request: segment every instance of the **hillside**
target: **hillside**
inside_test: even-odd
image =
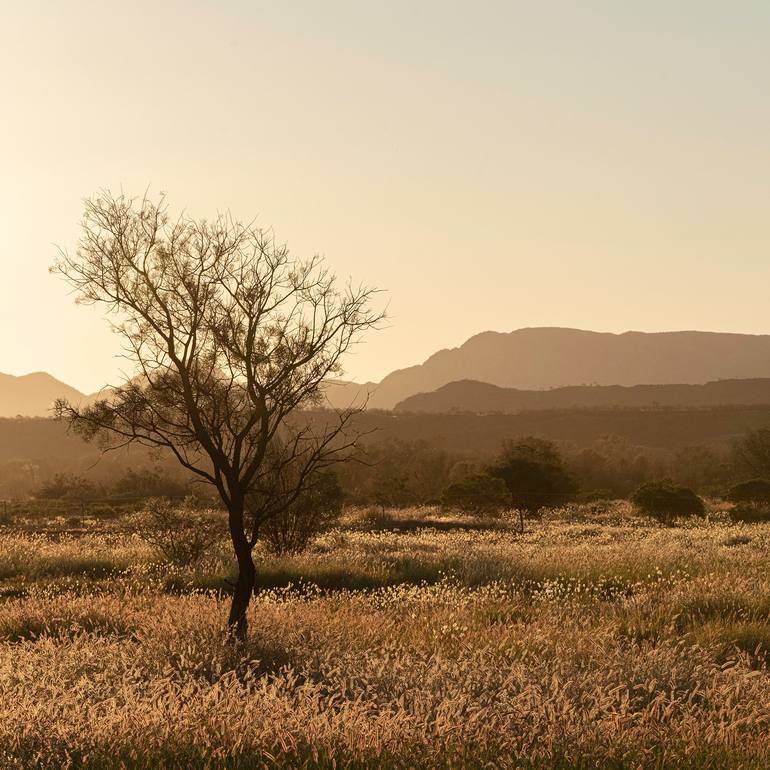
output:
[[[88,403],[109,393],[106,389],[94,394],[87,395],[44,372],[39,372],[21,376],[17,376],[0,373],[0,417],[41,417],[50,416],[54,401],[58,398],[65,398],[74,403]],[[375,383],[360,384],[339,380],[331,380],[326,383],[324,394],[327,404],[332,407],[342,409],[365,405],[369,395],[376,387]]]
[[[340,380],[329,380],[324,383],[323,394],[326,402],[329,407],[337,409],[358,408],[366,406],[378,384],[369,382],[362,384]]]
[[[328,404],[338,408],[367,404],[368,408],[440,411],[463,408],[472,411],[507,411],[528,408],[561,408],[615,404],[635,406],[651,403],[694,405],[768,402],[761,392],[766,386],[760,380],[770,379],[770,335],[751,335],[689,331],[656,333],[628,332],[615,334],[560,328],[527,328],[508,333],[486,332],[473,336],[457,348],[438,351],[422,364],[391,372],[378,384],[329,380],[324,391]],[[42,372],[19,377],[0,375],[0,416],[46,416],[55,398],[63,396],[76,402],[92,398]],[[629,387],[647,384],[683,387],[710,383],[713,387],[705,394],[673,390],[657,394],[640,390],[632,393],[592,391],[584,385]],[[741,395],[731,395],[719,381],[754,380],[755,385],[745,384]],[[434,397],[401,403],[417,394],[429,394],[452,383],[464,383]],[[550,388],[564,391],[556,397],[541,395]],[[527,391],[541,391],[540,395],[521,395]],[[498,389],[519,391],[502,393]]]
[[[470,379],[506,388],[533,390],[584,384],[633,386],[644,383],[667,384],[685,383],[701,384],[722,379],[770,378],[770,335],[751,335],[689,331],[656,333],[628,332],[620,334],[602,333],[561,328],[528,328],[507,333],[485,332],[472,337],[459,347],[438,352],[419,365],[395,371],[384,378],[370,400],[370,407],[390,409],[411,395],[430,392],[452,382]]]
[[[85,397],[81,392],[44,372],[37,372],[26,375],[18,376],[0,373],[0,417],[13,417],[18,415],[29,416],[43,416],[50,415],[54,401],[58,398],[66,398],[74,402],[81,402]]]
[[[747,405],[770,404],[770,378],[743,380],[723,380],[700,385],[680,384],[670,385],[598,386],[574,386],[535,391],[506,388],[472,380],[465,380],[447,384],[430,393],[423,393],[408,397],[396,405],[396,411],[409,412],[443,413],[456,411],[478,413],[511,413],[528,410],[615,407],[634,408],[658,406],[681,407],[699,407],[725,405]]]

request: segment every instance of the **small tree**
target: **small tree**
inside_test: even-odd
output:
[[[702,500],[689,488],[676,484],[669,480],[644,483],[630,496],[630,500],[643,512],[664,523],[669,524],[674,517],[704,516],[705,510]]]
[[[441,498],[441,505],[448,509],[479,515],[498,513],[510,505],[510,494],[504,480],[482,473],[469,475],[448,485],[443,492]]]
[[[526,437],[521,439],[505,442],[497,459],[488,469],[489,475],[502,479],[505,483],[509,492],[512,507],[519,509],[522,515],[521,524],[523,530],[523,511],[535,512],[542,507],[562,505],[570,499],[577,489],[577,485],[564,468],[558,450],[552,442],[535,437]]]
[[[320,403],[323,383],[341,373],[341,359],[363,332],[376,326],[382,315],[370,309],[373,289],[340,284],[317,257],[306,261],[291,259],[285,246],[277,245],[270,234],[222,215],[211,222],[169,218],[164,201],[136,200],[104,194],[86,202],[80,244],[74,256],[63,252],[53,268],[73,286],[81,303],[103,305],[114,317],[113,327],[124,339],[126,356],[137,367],[131,378],[94,405],[82,408],[60,400],[55,411],[86,439],[100,438],[105,449],[135,442],[170,452],[186,469],[215,488],[228,513],[228,529],[239,571],[228,621],[239,638],[247,633],[246,613],[255,584],[256,570],[252,555],[262,524],[288,509],[302,496],[316,473],[345,458],[358,439],[349,422],[362,407],[311,414],[309,408]],[[271,485],[270,494],[250,495],[255,489],[264,492]]]
[[[342,512],[343,493],[335,474],[328,471],[319,473],[311,485],[291,505],[276,516],[266,520],[260,532],[260,538],[272,553],[297,553],[305,550],[315,537],[333,526]]]

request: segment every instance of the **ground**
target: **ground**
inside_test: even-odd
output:
[[[7,525],[0,529],[0,766],[4,768],[400,767],[601,768],[765,768],[770,766],[770,671],[770,580],[767,573],[770,525],[735,525],[712,505],[707,519],[665,528],[619,505],[568,507],[527,522],[526,533],[517,532],[518,521],[483,521],[441,517],[429,509],[371,515],[355,512],[304,555],[280,558],[258,553],[261,589],[250,609],[249,641],[236,646],[224,634],[229,566],[226,544],[193,567],[164,566],[149,546],[114,523],[71,533]]]

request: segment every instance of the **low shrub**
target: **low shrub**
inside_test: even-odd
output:
[[[130,522],[141,538],[156,548],[168,562],[181,566],[188,565],[200,560],[227,531],[225,521],[219,513],[206,509],[202,510],[195,507],[191,500],[187,499],[180,505],[166,499],[154,498],[149,500],[145,511],[135,515]]]
[[[741,503],[734,506],[729,512],[730,519],[736,523],[765,523],[770,522],[770,507],[754,503]]]
[[[669,480],[644,483],[630,496],[630,501],[634,504],[644,513],[663,523],[669,524],[674,517],[704,516],[705,510],[702,500],[688,487],[676,484]]]
[[[763,479],[753,479],[735,485],[729,489],[725,497],[729,501],[737,503],[770,504],[770,481]]]

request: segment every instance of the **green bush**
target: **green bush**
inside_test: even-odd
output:
[[[510,506],[510,494],[506,484],[503,480],[484,473],[477,473],[468,475],[446,487],[441,496],[441,504],[443,508],[474,514],[495,514]]]
[[[689,488],[676,484],[669,480],[644,483],[631,495],[630,500],[643,512],[664,523],[669,523],[675,517],[703,516],[705,512],[702,500]]]

